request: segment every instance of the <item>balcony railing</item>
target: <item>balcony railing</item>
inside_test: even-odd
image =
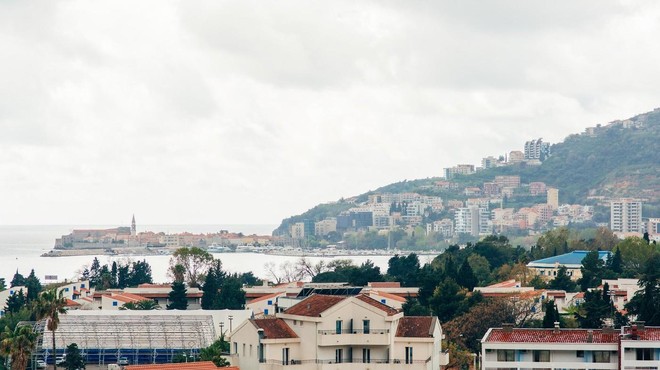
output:
[[[356,334],[387,334],[391,331],[388,329],[373,329],[368,329],[342,329],[341,332],[337,332],[337,330],[318,330],[318,334],[323,335],[333,335]]]
[[[360,358],[355,358],[353,359],[343,359],[340,361],[336,361],[336,359],[325,359],[303,360],[290,360],[285,363],[282,360],[266,359],[259,362],[263,364],[276,365],[292,365],[315,364],[327,364],[350,363],[361,363],[384,364],[399,364],[403,365],[408,364],[427,364],[431,359],[421,360],[414,360],[406,362],[404,359],[375,359],[373,358],[368,361],[364,361]]]

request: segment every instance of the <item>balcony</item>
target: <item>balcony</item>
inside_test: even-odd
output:
[[[607,363],[579,362],[568,362],[558,361],[548,362],[504,361],[487,361],[483,361],[483,369],[509,369],[514,368],[523,369],[550,369],[559,368],[582,369],[607,369],[614,370],[618,368],[618,363],[615,361]]]
[[[404,368],[407,370],[428,370],[430,365],[430,360],[415,360],[407,364],[403,360],[391,359],[372,359],[367,363],[363,362],[362,359],[354,359],[351,361],[345,359],[341,362],[337,363],[334,359],[328,360],[317,359],[319,360],[309,360],[299,361],[293,360],[286,364],[282,364],[282,361],[274,360],[265,360],[259,364],[259,370],[305,370],[309,369],[322,370],[334,370],[338,369],[345,370],[363,370],[368,367],[371,370],[396,370]]]
[[[371,329],[366,332],[362,329],[358,330],[342,330],[340,334],[333,330],[318,330],[318,346],[339,346],[362,345],[389,345],[390,340],[389,329]]]

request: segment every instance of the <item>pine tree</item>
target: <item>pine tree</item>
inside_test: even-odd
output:
[[[580,285],[581,291],[585,291],[589,288],[597,286],[601,279],[603,271],[603,261],[599,257],[599,252],[595,250],[589,252],[582,261],[582,265],[581,270],[582,276],[578,281]]]
[[[6,283],[4,278],[0,278],[0,291],[6,290]]]
[[[170,304],[166,306],[168,310],[176,309],[181,310],[186,310],[188,306],[187,298],[186,296],[187,290],[183,282],[177,281],[172,284],[172,290],[169,294],[169,298]]]
[[[78,347],[76,343],[72,343],[68,345],[65,352],[66,356],[64,367],[68,370],[77,370],[86,368],[85,362]]]
[[[30,274],[25,280],[25,284],[27,291],[26,302],[29,303],[37,299],[39,295],[42,290],[42,285],[38,279],[35,274],[34,269],[32,269]]]
[[[23,286],[25,286],[25,277],[16,270],[16,272],[13,277],[10,283],[10,287]]]
[[[26,304],[26,299],[23,293],[22,289],[17,293],[13,294],[8,297],[6,301],[6,306],[4,310],[4,314],[13,314],[19,312]]]
[[[647,325],[656,326],[660,325],[660,253],[655,253],[652,258],[648,260],[644,266],[639,282],[642,290],[636,293],[635,295],[626,306],[630,314],[637,315],[639,321],[645,321]]]
[[[118,284],[118,267],[116,261],[113,261],[110,272],[112,280],[112,284],[111,284],[113,288],[116,288]]]
[[[460,285],[466,288],[471,291],[478,283],[477,279],[475,276],[470,264],[469,263],[467,258],[466,258],[460,268],[458,272],[457,281]]]
[[[206,277],[205,282],[202,288],[203,294],[201,301],[201,307],[206,310],[215,309],[215,304],[217,300],[218,295],[220,286],[216,277],[215,272],[213,268],[211,268],[208,273]]]
[[[543,328],[553,328],[555,322],[559,322],[560,320],[559,312],[555,303],[553,300],[547,300],[544,305],[545,310],[545,314],[542,323]]]
[[[218,296],[219,309],[232,309],[234,310],[243,309],[245,304],[245,293],[242,289],[242,286],[240,280],[237,275],[225,279],[221,287],[220,293]]]
[[[96,287],[100,282],[100,273],[101,268],[100,263],[97,257],[95,257],[90,268],[89,273],[90,285],[94,287]]]
[[[612,256],[611,260],[609,262],[608,266],[611,271],[617,274],[621,274],[623,272],[622,265],[622,260],[621,251],[617,248]]]
[[[576,284],[570,278],[567,274],[567,270],[565,266],[561,266],[558,270],[555,278],[549,282],[548,287],[551,289],[564,290],[568,292],[573,292],[576,288]]]

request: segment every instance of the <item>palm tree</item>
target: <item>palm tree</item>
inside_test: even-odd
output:
[[[66,301],[62,296],[57,294],[56,289],[52,289],[43,293],[39,298],[36,304],[36,315],[38,320],[47,319],[47,329],[51,331],[52,335],[52,355],[54,358],[53,369],[56,370],[57,366],[56,361],[56,350],[55,331],[57,330],[59,323],[59,314],[66,314],[65,305],[66,307]]]
[[[32,326],[19,326],[13,331],[7,326],[4,331],[0,336],[0,354],[11,357],[11,370],[23,370],[27,367],[31,353],[36,343],[38,336],[38,334],[34,332]]]

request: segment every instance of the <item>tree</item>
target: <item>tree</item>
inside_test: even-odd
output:
[[[457,279],[457,283],[471,291],[478,283],[477,279],[474,274],[468,259],[465,259],[463,263],[459,269]]]
[[[544,304],[545,314],[543,318],[542,325],[543,328],[553,328],[555,322],[560,322],[560,316],[556,305],[553,300],[547,300]]]
[[[229,366],[229,362],[221,355],[225,353],[229,353],[230,349],[230,344],[225,339],[224,334],[221,334],[221,337],[208,347],[200,349],[200,359],[203,361],[212,361],[216,366],[220,367],[224,367]]]
[[[245,293],[242,289],[242,285],[238,276],[234,275],[225,279],[224,280],[220,289],[220,293],[218,296],[218,309],[243,309],[245,304]]]
[[[41,295],[36,303],[35,312],[36,310],[36,316],[38,320],[46,319],[47,323],[46,327],[52,334],[52,353],[56,353],[56,347],[55,332],[59,325],[59,314],[66,314],[66,301],[62,296],[57,294],[56,289],[52,289],[45,292]],[[55,370],[57,365],[54,362],[53,369]]]
[[[418,299],[410,297],[406,297],[406,302],[401,306],[405,316],[429,316],[431,313],[428,307],[421,304]]]
[[[11,295],[7,298],[6,305],[4,310],[5,314],[13,314],[19,312],[22,308],[26,306],[26,299],[23,293],[23,288],[19,292]]]
[[[625,276],[632,277],[636,277],[643,268],[645,264],[652,256],[656,252],[654,244],[648,244],[644,239],[637,237],[627,237],[617,245],[617,250],[620,250],[623,263],[623,272]]]
[[[130,283],[130,267],[127,265],[121,265],[117,267],[117,287],[121,289],[126,288]]]
[[[6,283],[4,278],[0,278],[0,291],[2,291],[6,290]]]
[[[18,272],[18,270],[17,270],[12,279],[10,283],[10,287],[23,286],[25,286],[25,279],[23,275]]]
[[[639,285],[642,289],[635,294],[626,307],[630,314],[637,315],[638,320],[645,321],[647,325],[656,326],[660,325],[660,253],[655,253],[645,264],[639,280]]]
[[[12,330],[7,326],[5,327],[4,331],[0,336],[0,354],[7,356],[11,359],[11,370],[25,370],[29,362],[30,355],[36,344],[38,336],[34,331],[31,326],[27,325],[25,326],[19,326]]]
[[[170,275],[175,278],[177,271],[177,265],[183,266],[184,271],[185,280],[190,287],[199,287],[203,281],[207,271],[210,267],[214,257],[208,252],[198,247],[184,247],[176,250],[170,260]]]
[[[578,281],[581,291],[585,291],[589,288],[598,286],[602,277],[604,265],[603,261],[599,257],[598,251],[594,250],[586,254],[585,258],[582,260],[582,264],[581,269],[582,277]]]
[[[169,298],[170,304],[166,306],[168,310],[178,309],[179,310],[186,310],[188,306],[187,298],[186,293],[187,295],[187,290],[183,282],[176,281],[172,285],[172,290],[169,294]]]
[[[131,270],[129,277],[129,286],[136,286],[142,284],[149,283],[149,284],[153,283],[152,272],[150,264],[145,260],[141,261],[137,261],[132,263]]]
[[[405,287],[417,285],[417,275],[420,269],[419,257],[414,253],[412,253],[407,256],[402,256],[396,255],[389,259],[387,273],[393,280],[398,281]]]
[[[90,285],[94,287],[95,287],[99,284],[101,275],[101,266],[99,261],[97,257],[95,257],[89,270],[89,275]]]
[[[32,269],[30,274],[25,280],[25,285],[27,289],[26,302],[27,304],[37,299],[42,289],[42,286],[39,279],[35,275],[34,269]]]
[[[622,273],[623,272],[622,267],[622,258],[620,249],[617,248],[612,255],[608,259],[607,267],[614,273],[618,275]]]
[[[560,266],[554,279],[549,282],[548,287],[549,289],[564,290],[568,292],[573,292],[576,288],[576,283],[571,280],[567,273],[567,269],[564,265]]]
[[[579,307],[575,317],[580,327],[585,328],[598,328],[602,327],[605,318],[611,317],[614,309],[609,296],[609,287],[606,283],[603,290],[592,290],[585,292],[584,301]]]
[[[128,302],[124,304],[120,308],[120,310],[157,310],[161,308],[160,306],[156,301],[148,299],[144,299],[146,300],[142,300],[135,302]]]
[[[514,324],[516,321],[516,314],[512,302],[506,299],[489,298],[476,305],[469,310],[456,317],[442,326],[448,338],[459,345],[470,350],[470,352],[479,352],[479,346],[480,340],[489,328],[494,327],[501,327],[503,323],[509,323]]]
[[[77,370],[86,368],[85,362],[78,347],[76,343],[72,343],[68,345],[65,352],[66,356],[64,365],[67,370]]]
[[[112,286],[113,288],[117,287],[118,283],[118,266],[116,262],[117,261],[113,261],[110,272],[112,280]]]
[[[213,264],[209,270],[202,288],[203,294],[201,302],[202,309],[219,309],[219,291],[226,277],[226,272],[222,268],[222,264],[220,260],[215,260]]]

